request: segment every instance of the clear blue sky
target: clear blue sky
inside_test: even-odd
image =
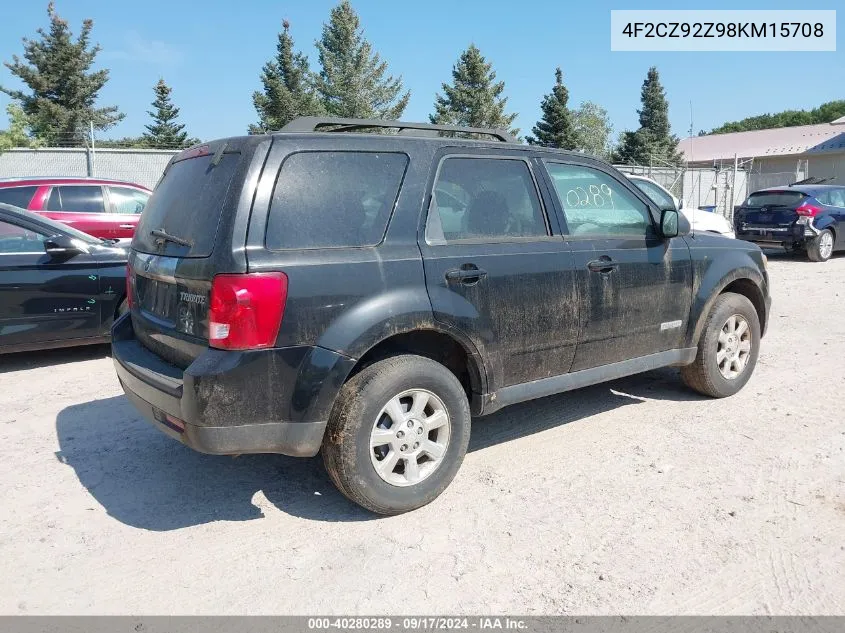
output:
[[[447,81],[459,53],[474,41],[505,83],[509,110],[519,112],[517,124],[525,135],[540,115],[539,102],[552,86],[555,66],[562,67],[572,106],[589,99],[607,107],[616,132],[636,127],[641,83],[650,64],[658,66],[669,100],[673,132],[685,137],[690,125],[690,104],[692,100],[695,132],[750,115],[790,108],[810,108],[828,100],[845,98],[845,53],[841,34],[836,53],[610,53],[610,8],[679,8],[677,2],[605,2],[460,0],[391,1],[353,0],[368,39],[412,93],[405,120],[426,120],[442,81]],[[57,9],[77,34],[83,17],[95,19],[93,38],[103,46],[97,64],[110,68],[111,78],[99,96],[101,105],[118,104],[127,118],[106,135],[112,137],[141,134],[155,83],[162,76],[169,83],[190,134],[205,139],[242,133],[256,117],[250,101],[263,63],[273,55],[282,19],[288,19],[297,45],[317,67],[314,45],[334,0],[207,0],[200,2],[153,0],[127,3],[108,0],[57,0]],[[21,39],[47,23],[46,1],[5,2],[0,23],[0,60],[22,53]],[[710,0],[688,8],[796,9],[795,3],[778,1],[719,2]],[[805,8],[842,9],[841,2],[824,0]],[[16,87],[16,79],[0,67],[0,84]],[[0,107],[5,108],[8,98],[0,94]],[[844,31],[840,10],[838,31]]]

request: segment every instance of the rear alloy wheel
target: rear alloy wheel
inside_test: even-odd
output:
[[[733,293],[723,293],[717,297],[707,318],[698,342],[696,359],[693,363],[681,368],[681,377],[687,386],[707,396],[718,398],[730,396],[741,390],[750,378],[758,358],[761,334],[759,318],[753,304],[745,296]]]
[[[392,398],[376,417],[370,436],[372,449],[370,456],[372,464],[379,476],[388,483],[397,486],[409,486],[419,483],[434,473],[442,463],[448,447],[451,427],[450,417],[442,401],[430,391],[416,389],[403,392]]]
[[[382,360],[363,369],[342,387],[330,416],[322,448],[323,460],[330,477],[341,492],[353,501],[373,512],[389,516],[418,508],[434,500],[450,483],[460,467],[468,446],[470,431],[470,415],[467,397],[459,380],[444,366],[430,359],[413,355],[400,355]]]
[[[830,259],[833,253],[834,243],[834,234],[828,229],[824,229],[814,238],[808,243],[807,250],[807,254],[810,260],[816,262],[824,262]]]

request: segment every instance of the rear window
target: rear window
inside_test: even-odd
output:
[[[0,203],[3,203],[26,209],[38,187],[30,186],[32,187],[18,187],[4,188],[0,189]]]
[[[780,192],[776,191],[774,192],[760,192],[751,194],[743,206],[752,207],[775,206],[780,206],[789,207],[799,205],[806,195],[798,191],[784,191]]]
[[[186,257],[208,257],[212,252],[225,199],[240,161],[240,152],[223,153],[217,166],[212,165],[213,156],[207,155],[180,161],[172,164],[159,183],[145,206],[135,234],[133,249],[144,252],[171,254]],[[163,231],[170,236],[191,242],[189,247],[166,242],[162,248],[156,248],[156,237],[151,235],[151,231]]]
[[[285,160],[273,193],[265,241],[270,250],[374,246],[382,241],[408,162],[408,156],[398,153],[339,152],[304,152],[291,155]]]

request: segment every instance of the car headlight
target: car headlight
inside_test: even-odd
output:
[[[768,267],[768,259],[765,253],[761,253],[763,266],[763,267],[766,271]]]

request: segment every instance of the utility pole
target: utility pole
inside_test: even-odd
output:
[[[89,176],[95,176],[95,145],[94,130],[93,121],[89,121],[90,139],[90,151],[91,157],[89,171]]]
[[[736,205],[736,186],[738,174],[738,156],[739,155],[735,154],[734,159],[733,175],[732,186],[732,197],[731,201],[732,203],[730,209],[729,208],[726,215],[732,222],[733,218],[734,209]]]

